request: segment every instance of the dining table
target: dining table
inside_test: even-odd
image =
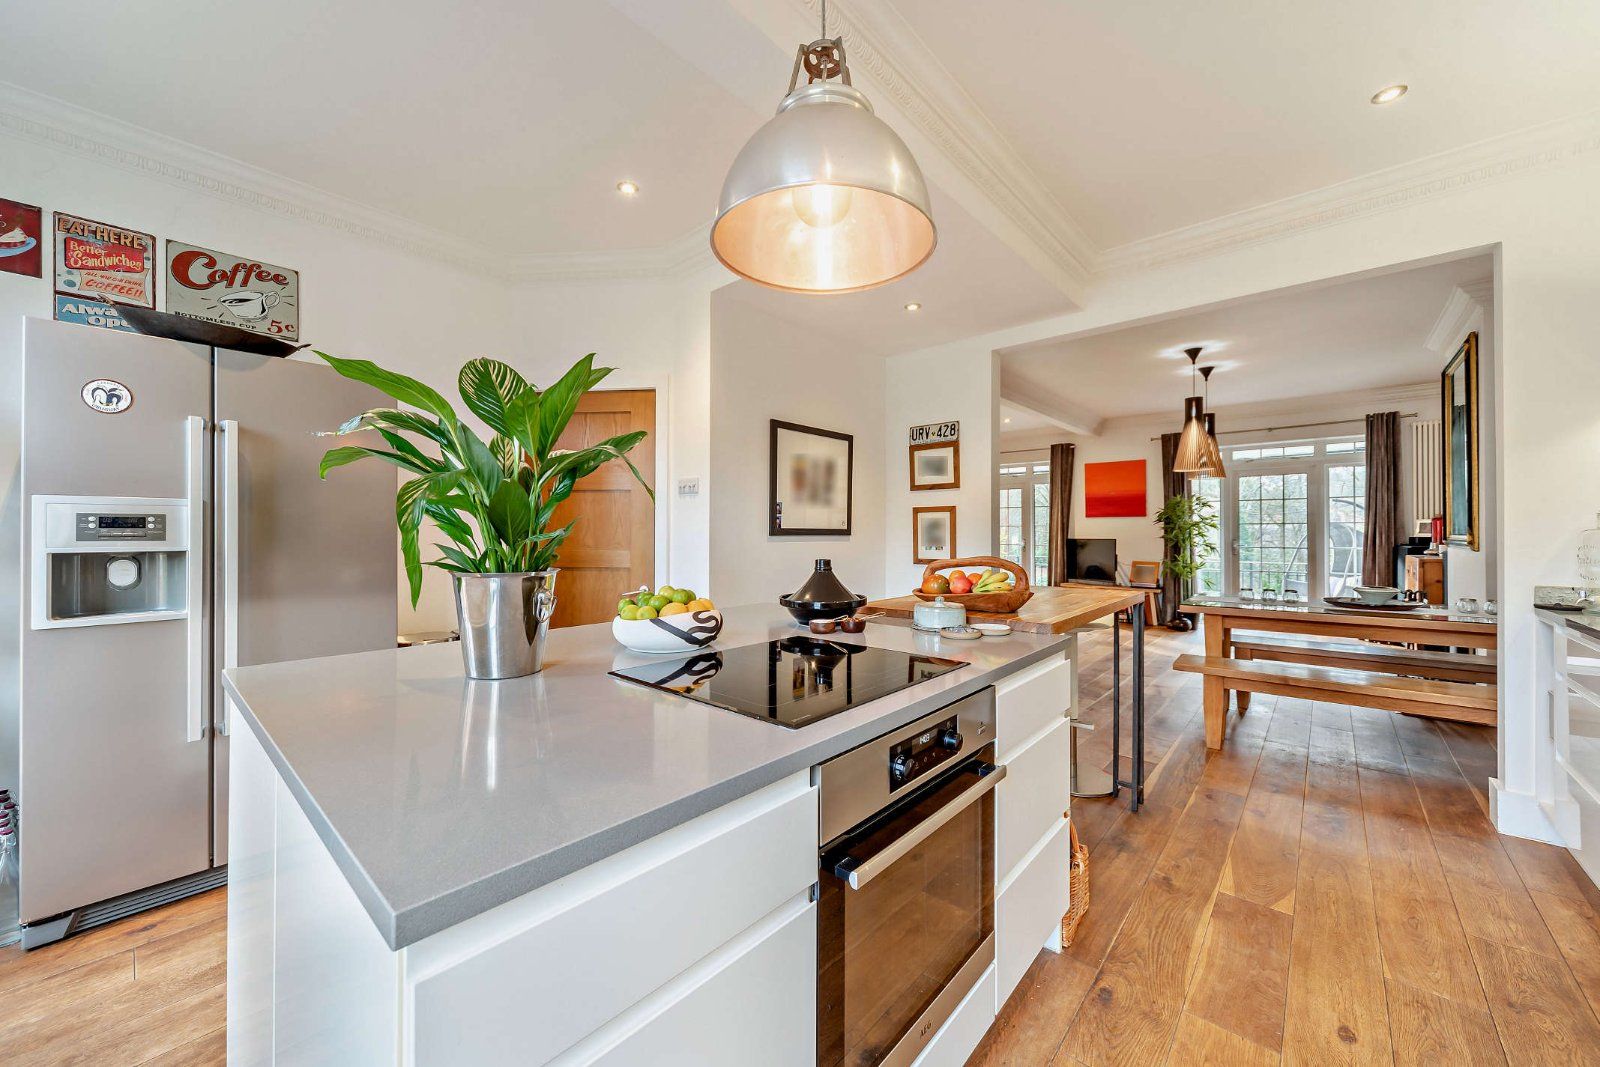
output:
[[[1498,638],[1498,616],[1480,611],[1462,612],[1448,605],[1406,603],[1389,606],[1338,604],[1325,600],[1271,601],[1236,596],[1202,595],[1184,599],[1180,612],[1203,617],[1205,652],[1206,658],[1232,658],[1237,634],[1242,631],[1357,640],[1418,647],[1496,651]],[[1233,692],[1239,711],[1247,710],[1251,693],[1238,688]]]

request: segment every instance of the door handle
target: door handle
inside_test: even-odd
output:
[[[209,672],[205,654],[204,565],[205,552],[205,418],[191,414],[185,418],[186,487],[187,501],[186,592],[187,638],[186,743],[202,740],[205,735],[205,712]]]
[[[222,520],[223,590],[221,618],[223,635],[222,668],[229,669],[238,666],[239,542],[239,423],[235,420],[220,420],[219,428],[223,451],[223,482],[221,516]],[[224,701],[219,715],[218,730],[225,737],[229,732],[230,702]]]

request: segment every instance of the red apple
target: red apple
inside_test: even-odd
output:
[[[955,594],[966,594],[971,592],[973,583],[964,575],[958,574],[950,579],[949,586],[950,593]]]

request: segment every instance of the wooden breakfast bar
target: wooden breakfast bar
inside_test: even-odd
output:
[[[1130,789],[1130,810],[1137,811],[1144,800],[1144,669],[1145,589],[1111,585],[1069,583],[1063,585],[1033,589],[1033,596],[1015,612],[1002,614],[968,611],[968,622],[1002,622],[1017,631],[1046,634],[1066,634],[1109,616],[1113,619],[1113,691],[1110,792],[1082,795],[1115,796],[1124,785]],[[1133,637],[1132,761],[1129,779],[1120,779],[1121,642],[1117,614],[1128,611]],[[911,594],[867,603],[862,612],[882,612],[886,617],[910,621],[919,599]]]
[[[1410,610],[1343,608],[1330,605],[1249,602],[1236,597],[1203,597],[1184,601],[1182,611],[1204,616],[1205,656],[1179,656],[1175,669],[1204,675],[1205,738],[1208,748],[1220,748],[1225,739],[1228,693],[1236,693],[1239,711],[1247,711],[1251,692],[1309,698],[1486,725],[1496,722],[1495,651],[1499,634],[1494,615],[1456,613],[1444,607],[1425,606]],[[1439,646],[1483,651],[1486,655],[1411,650],[1408,645]],[[1243,629],[1259,635],[1294,635],[1289,640],[1267,642],[1239,635]],[[1356,640],[1336,643],[1294,638],[1339,638]]]

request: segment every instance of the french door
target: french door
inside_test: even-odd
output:
[[[1292,590],[1301,602],[1346,594],[1361,581],[1365,519],[1365,470],[1363,450],[1353,441],[1334,441],[1296,446],[1232,450],[1228,479],[1196,478],[1191,491],[1211,501],[1220,520],[1215,550],[1204,558],[1196,583],[1198,591],[1259,597],[1269,590],[1279,596]]]
[[[1036,585],[1048,585],[1048,536],[1050,516],[1049,462],[1006,463],[999,468],[997,531],[1000,556],[1028,568],[1031,582]]]

